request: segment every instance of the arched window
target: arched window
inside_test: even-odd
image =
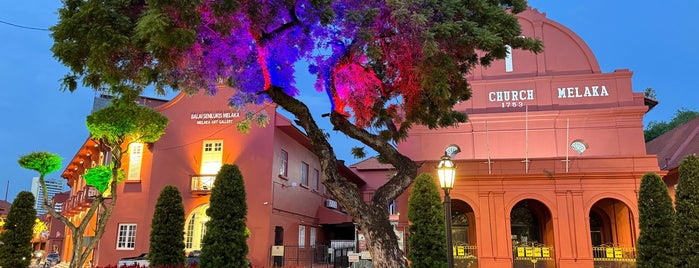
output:
[[[511,230],[513,245],[520,244],[525,244],[534,242],[539,243],[543,242],[540,235],[538,218],[536,216],[527,206],[527,202],[526,201],[521,201],[512,209],[510,217],[511,219]]]
[[[185,248],[186,252],[194,250],[201,250],[203,243],[203,238],[206,232],[206,222],[210,219],[206,215],[206,211],[209,207],[209,204],[205,204],[198,207],[191,212],[187,219],[185,229]]]

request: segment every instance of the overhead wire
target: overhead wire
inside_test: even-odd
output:
[[[6,21],[0,20],[0,23],[8,25],[19,28],[27,29],[31,30],[46,31],[51,31],[48,29],[40,28],[25,26],[12,23]]]

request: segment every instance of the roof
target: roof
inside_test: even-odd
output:
[[[12,204],[4,200],[0,200],[0,214],[6,215],[9,212],[11,205]]]
[[[699,117],[698,117],[646,143],[647,154],[656,154],[658,158],[658,163],[662,170],[670,170],[676,168],[683,159],[692,154],[699,154]]]
[[[395,169],[392,165],[379,162],[379,161],[377,157],[371,157],[366,159],[365,159],[357,163],[350,165],[350,168],[355,168],[358,170],[386,170]]]

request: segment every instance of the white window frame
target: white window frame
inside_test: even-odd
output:
[[[280,153],[280,175],[284,177],[287,177],[288,175],[288,152],[282,149]]]
[[[312,248],[316,246],[316,232],[317,228],[313,227],[310,227],[310,235],[309,240],[310,238],[309,244]]]
[[[506,45],[507,53],[507,55],[505,59],[505,72],[513,72],[513,63],[512,48],[510,45]]]
[[[299,248],[305,248],[305,226],[303,225],[299,225],[299,229],[298,244]]]
[[[127,224],[119,224],[117,229],[116,250],[134,250],[135,248],[137,224],[133,223]]]
[[[320,182],[319,177],[319,171],[318,169],[314,169],[313,175],[311,183],[312,183],[311,186],[314,190],[318,191]]]
[[[202,147],[202,160],[200,170],[200,174],[211,175],[217,174],[221,167],[223,162],[223,140],[204,140]]]
[[[308,182],[309,176],[309,170],[310,168],[308,163],[302,162],[301,165],[301,173],[300,184],[308,186],[309,184],[309,180]]]
[[[135,142],[129,145],[129,166],[127,180],[130,181],[139,181],[141,180],[140,176],[143,156],[144,144]]]
[[[396,215],[398,212],[397,202],[396,200],[392,200],[389,204],[389,215]]]

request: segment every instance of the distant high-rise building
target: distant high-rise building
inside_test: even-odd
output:
[[[33,193],[36,199],[35,206],[36,211],[37,209],[37,216],[49,212],[42,207],[43,199],[43,191],[41,185],[39,181],[39,177],[34,177],[32,180],[31,192]],[[65,182],[61,180],[53,180],[45,179],[45,182],[47,190],[48,197],[49,203],[53,196],[59,193],[63,192],[63,185]]]

